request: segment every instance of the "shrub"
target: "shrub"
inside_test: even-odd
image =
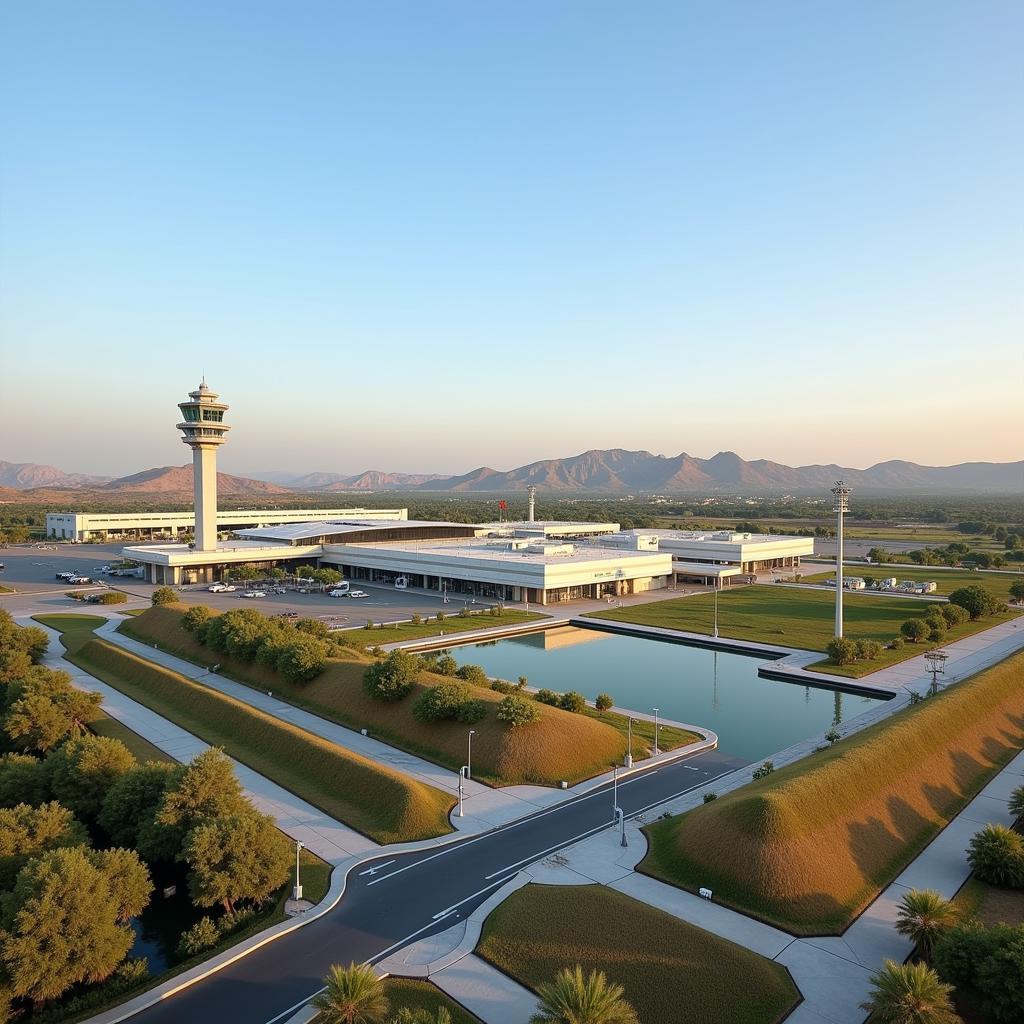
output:
[[[191,927],[182,933],[177,948],[178,955],[183,959],[193,957],[215,945],[221,936],[217,926],[209,916],[204,916]]]
[[[949,602],[964,609],[969,616],[971,620],[976,620],[987,614],[991,614],[997,609],[998,601],[978,583],[957,589],[949,595]]]
[[[986,929],[977,922],[969,921],[950,929],[939,941],[935,953],[936,967],[944,980],[958,987],[971,990],[979,999],[981,1007],[992,1020],[1004,1024],[1015,1024],[1024,1018],[1024,925],[1010,926],[1003,923]]]
[[[511,727],[516,727],[534,722],[540,715],[540,711],[531,700],[519,694],[508,694],[499,704],[496,714],[498,719]]]
[[[375,627],[375,622],[371,619],[367,619],[362,629],[369,630],[373,630]]]
[[[196,637],[200,638],[213,614],[210,608],[204,605],[196,605],[188,608],[183,614],[181,620],[181,627]]]
[[[413,613],[410,621],[412,625],[420,625],[422,622],[422,616],[418,613]]]
[[[1006,888],[1024,888],[1024,837],[1005,826],[989,824],[971,838],[968,849],[967,860],[978,878],[993,885]]]
[[[882,968],[869,978],[872,988],[868,1000],[860,1004],[862,1009],[870,1014],[869,1020],[878,1024],[957,1024],[960,1020],[953,1008],[950,998],[952,986],[942,982],[934,970],[923,963],[902,964],[886,959]]]
[[[407,696],[411,689],[417,673],[417,662],[415,657],[404,651],[396,650],[391,652],[382,660],[368,667],[364,673],[363,681],[365,690],[372,698],[383,701],[397,701]]]
[[[518,690],[523,690],[527,687],[528,683],[528,678],[524,675],[520,675],[517,679],[516,686]]]
[[[468,608],[464,606],[458,613],[458,617],[463,618],[468,618],[470,614]]]
[[[558,706],[564,710],[576,713],[582,713],[586,708],[586,701],[583,695],[576,691],[569,691],[561,696]]]
[[[600,693],[595,700],[595,705],[596,709],[603,712],[611,709],[614,705],[614,701],[611,695],[606,693]]]
[[[702,802],[706,804],[718,799],[718,795],[715,791],[710,791],[704,793],[702,797]]]
[[[855,652],[857,660],[874,660],[880,657],[884,648],[881,643],[875,640],[867,639],[858,639],[855,643]]]
[[[296,619],[292,625],[294,629],[302,633],[321,639],[326,639],[329,635],[330,631],[326,623],[318,619],[307,617]]]
[[[442,652],[435,660],[431,670],[439,674],[447,676],[456,676],[458,669],[458,664],[454,658],[447,652]]]
[[[446,618],[445,613],[440,611],[435,615],[435,620],[439,623],[444,622]]]
[[[104,605],[110,605],[126,603],[129,597],[124,593],[119,591],[106,591],[102,593],[92,595],[88,598],[89,602]]]
[[[455,674],[461,679],[473,685],[485,687],[489,685],[489,680],[487,675],[483,668],[475,664],[468,664],[458,668]]]
[[[327,656],[327,647],[324,641],[313,636],[299,634],[279,650],[276,663],[276,667],[286,681],[292,683],[307,682],[319,675],[325,668]]]
[[[841,739],[841,734],[834,724],[825,734],[825,738],[829,743],[830,745],[834,745],[837,741]]]
[[[538,702],[552,706],[560,706],[561,695],[547,688],[540,688],[534,695],[534,699]]]
[[[177,602],[177,593],[170,587],[160,587],[155,590],[152,595],[151,599],[153,606],[172,604]]]
[[[421,722],[432,722],[455,719],[463,705],[471,701],[470,690],[465,683],[452,681],[439,684],[424,691],[413,706],[413,716]]]
[[[926,639],[930,631],[928,625],[923,619],[917,618],[913,618],[904,622],[900,627],[903,637],[908,641],[915,644]]]
[[[888,645],[890,649],[898,650],[905,646],[905,640],[903,636],[896,636],[890,641]]]
[[[841,665],[849,664],[856,660],[856,645],[854,641],[845,637],[836,637],[829,641],[826,648],[829,658],[834,664]]]
[[[969,614],[964,608],[957,604],[946,603],[940,606],[940,612],[949,628],[954,628],[962,624],[968,620]]]
[[[465,724],[476,724],[485,718],[487,713],[487,704],[483,700],[477,699],[472,699],[465,702],[460,708],[456,716],[458,721]]]
[[[494,679],[490,685],[492,690],[504,694],[516,692],[516,688],[514,684],[498,679]]]
[[[752,772],[752,778],[756,780],[764,778],[771,774],[774,770],[774,765],[772,760],[766,760],[757,768]]]

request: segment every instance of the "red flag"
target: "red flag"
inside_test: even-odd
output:
[[[503,510],[507,510],[507,502],[504,500],[500,500],[499,503],[499,509]]]

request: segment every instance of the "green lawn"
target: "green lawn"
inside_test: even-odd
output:
[[[553,979],[559,970],[579,964],[587,972],[596,968],[625,988],[625,997],[633,1006],[642,1024],[689,1020],[707,1024],[771,1024],[782,1019],[800,999],[787,970],[769,960],[613,890],[597,885],[563,887],[531,884],[515,892],[487,917],[477,952],[507,974],[536,991],[538,985]]]
[[[630,730],[627,716],[610,712],[602,712],[588,705],[584,713],[589,717],[612,726],[624,736],[632,735],[633,746],[632,751],[634,758],[639,759],[648,757],[653,749],[654,731],[654,723],[641,719],[634,719]],[[665,752],[703,739],[698,734],[661,723],[658,730],[659,750]]]
[[[818,590],[765,584],[722,590],[719,595],[719,635],[724,637],[823,652],[833,635],[835,594]],[[898,634],[902,623],[912,617],[925,615],[929,603],[904,598],[849,593],[844,595],[844,634],[852,639],[871,639],[886,643]],[[594,618],[641,624],[709,635],[714,625],[714,594],[706,593],[592,614]],[[885,650],[879,659],[847,666],[836,666],[822,662],[812,666],[816,670],[855,678],[922,653],[926,646],[908,644],[897,650]],[[976,622],[968,622],[948,632],[944,642],[952,642],[1012,618],[1017,612],[1013,610],[1006,614],[990,616]]]
[[[453,1024],[480,1024],[479,1019],[451,999],[430,982],[389,976],[384,983],[386,994],[390,1002],[392,1015],[404,1007],[413,1010],[425,1010],[436,1016],[438,1008],[443,1007],[447,1009],[451,1016]]]
[[[242,762],[329,814],[381,843],[411,841],[447,834],[451,829],[446,815],[455,800],[449,795],[343,749],[99,639],[88,640],[79,634],[70,660],[104,682]],[[76,633],[85,632],[80,621]]]
[[[1011,602],[1009,590],[1011,583],[1024,579],[1024,573],[1002,572],[976,572],[964,569],[930,569],[926,567],[901,567],[897,569],[859,564],[844,564],[844,576],[869,576],[876,580],[895,577],[899,580],[934,581],[937,586],[936,595],[947,595],[958,588],[970,585],[980,585],[1002,602]],[[802,577],[801,583],[821,583],[835,577],[833,570]]]
[[[433,616],[427,621],[416,624],[406,623],[390,626],[375,625],[374,629],[348,629],[341,631],[340,637],[347,643],[352,643],[366,648],[430,637],[501,627],[535,621],[548,617],[537,613],[506,609],[498,615],[481,612],[474,613],[464,617],[457,614],[446,614],[444,620],[439,623]]]

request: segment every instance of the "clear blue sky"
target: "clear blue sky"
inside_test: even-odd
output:
[[[793,463],[833,461],[860,466],[895,456],[933,463],[1020,458],[1024,399],[1024,136],[1024,4],[1010,2],[540,2],[72,2],[6,3],[0,15],[0,341],[4,347],[0,458],[115,474],[188,459],[173,429],[176,402],[205,375],[232,405],[233,432],[221,462],[227,470],[468,470],[615,446],[708,456],[721,449]]]

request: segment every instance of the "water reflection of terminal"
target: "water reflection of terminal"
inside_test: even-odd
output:
[[[597,630],[581,628],[573,626],[559,626],[531,634],[511,638],[513,642],[548,651],[562,649],[596,641],[608,639],[612,634]]]

